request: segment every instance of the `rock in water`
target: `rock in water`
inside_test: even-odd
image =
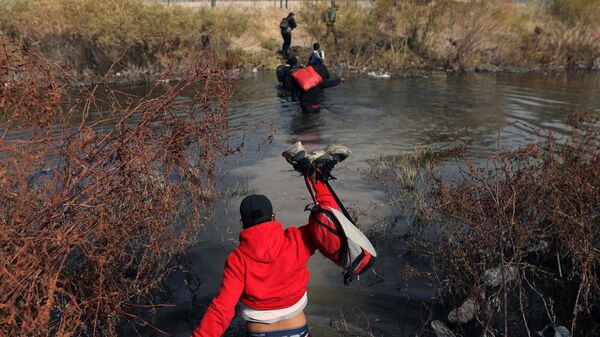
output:
[[[438,320],[435,320],[431,322],[431,326],[435,333],[437,337],[456,337],[454,333],[442,322]]]
[[[543,337],[572,337],[572,336],[567,328],[563,326],[558,326],[548,325],[542,330],[537,332],[537,335]]]
[[[497,267],[495,268],[489,269],[484,272],[482,279],[488,287],[494,287],[499,286],[502,282],[502,278],[503,278],[502,274],[501,267]],[[518,270],[516,266],[512,265],[505,267],[505,274],[506,282],[510,282],[512,280],[517,276]]]
[[[452,323],[459,323],[464,324],[472,320],[479,308],[477,304],[473,298],[469,298],[458,308],[451,311],[448,316],[448,320]]]

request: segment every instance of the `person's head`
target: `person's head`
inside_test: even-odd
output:
[[[240,205],[240,214],[241,218],[240,220],[244,229],[269,221],[274,220],[271,201],[265,195],[249,195],[243,199]]]
[[[331,3],[331,7],[335,7],[336,6],[335,1],[332,0]]]
[[[296,15],[292,12],[289,12],[288,17],[293,17]]]
[[[320,44],[318,43],[314,43],[313,45],[313,49],[315,50],[319,50],[320,48]]]
[[[296,57],[291,57],[287,59],[287,64],[293,67],[296,66],[298,61]]]

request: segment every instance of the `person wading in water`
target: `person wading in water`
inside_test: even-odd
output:
[[[307,262],[317,249],[309,228],[310,222],[316,220],[309,218],[309,224],[299,227],[291,227],[284,229],[281,223],[276,220],[270,200],[264,195],[250,195],[243,199],[240,205],[241,222],[243,229],[239,236],[240,244],[228,257],[225,264],[221,288],[209,306],[199,325],[193,333],[193,337],[220,337],[226,330],[235,314],[235,306],[240,302],[240,313],[246,322],[249,337],[313,337],[308,328],[304,309],[308,302],[307,293],[309,274],[307,267]],[[332,160],[320,161],[321,169],[317,173],[308,161],[304,160],[302,165],[295,165],[295,169],[301,172],[315,183],[316,198],[321,204],[336,207],[336,201],[324,182],[329,176],[331,170],[338,161]]]
[[[345,146],[331,145],[322,150],[307,153],[299,141],[281,153],[295,170],[302,174],[314,203],[306,226],[284,228],[275,218],[270,200],[264,195],[251,195],[244,198],[240,205],[241,222],[243,229],[239,237],[240,244],[228,257],[225,264],[221,288],[209,306],[199,325],[193,333],[193,337],[220,337],[226,330],[235,314],[235,306],[240,302],[239,312],[246,322],[248,337],[314,337],[309,331],[304,309],[308,302],[307,291],[310,276],[307,267],[307,262],[317,249],[325,256],[345,269],[344,282],[356,275],[364,273],[374,262],[376,253],[366,237],[354,226],[342,221],[349,216],[327,181],[332,179],[331,172],[335,165],[349,156],[351,152]]]
[[[288,50],[291,45],[292,37],[292,30],[296,28],[297,26],[294,13],[290,12],[287,17],[283,18],[280,23],[280,27],[281,33],[283,39],[283,43],[281,53],[282,57],[287,59],[289,56]]]

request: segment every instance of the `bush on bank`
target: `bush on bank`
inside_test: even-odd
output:
[[[374,68],[403,71],[426,70],[439,68],[463,71],[529,70],[577,68],[600,70],[600,3],[593,0],[554,0],[547,2],[530,1],[524,4],[513,1],[467,1],[379,0],[367,5],[340,1],[336,28],[340,42],[335,46],[332,36],[324,38],[326,30],[324,14],[329,2],[305,1],[297,14],[298,28],[294,33],[294,44],[301,40],[309,50],[311,42],[320,41],[326,51],[330,65],[353,69]],[[166,59],[183,61],[200,50],[211,49],[217,53],[219,62],[229,68],[264,66],[271,67],[277,65],[276,51],[281,43],[278,24],[285,11],[274,8],[242,9],[231,6],[191,8],[157,1],[137,0],[8,0],[0,2],[0,32],[56,61],[66,62],[81,74],[90,76],[103,73],[120,55],[127,46],[133,46],[114,69],[123,74],[151,73],[165,67]]]
[[[163,279],[179,267],[176,261],[189,246],[197,242],[199,232],[210,216],[217,175],[215,161],[229,152],[226,141],[228,123],[227,108],[231,92],[223,71],[218,69],[208,55],[194,63],[176,84],[169,82],[170,73],[148,85],[147,96],[141,97],[111,90],[105,81],[84,89],[71,79],[68,71],[28,50],[0,38],[0,169],[0,336],[118,336],[117,327],[124,324],[153,326],[144,319],[156,306],[156,289],[164,288]],[[178,100],[185,93],[189,99]]]
[[[115,72],[136,72],[159,71],[167,65],[166,60],[183,62],[195,53],[210,49],[216,52],[220,63],[227,64],[231,39],[241,34],[248,29],[250,19],[240,11],[199,9],[191,10],[178,6],[169,6],[158,1],[132,0],[80,0],[76,1],[56,0],[10,0],[0,3],[0,30],[7,36],[27,48],[31,48],[54,60],[67,63],[73,69],[82,74],[94,75],[103,73],[118,59]],[[125,49],[130,46],[125,55],[121,55]]]
[[[411,248],[430,256],[440,297],[434,302],[449,309],[442,315],[434,315],[433,319],[445,322],[451,329],[469,336],[533,336],[547,325],[564,326],[575,336],[597,336],[600,331],[600,285],[598,271],[600,267],[600,122],[597,118],[584,118],[572,122],[573,128],[568,137],[540,134],[539,142],[511,150],[500,150],[485,162],[473,163],[460,152],[430,153],[418,151],[394,160],[375,161],[371,174],[385,183],[411,225]],[[441,154],[455,163],[458,174],[450,176],[437,168]]]
[[[336,26],[339,36],[339,42],[336,46],[331,37],[325,38],[326,26],[322,17],[328,5],[324,1],[316,5],[312,2],[305,2],[300,18],[307,24],[310,36],[315,40],[324,40],[322,44],[328,51],[333,64],[342,63],[350,67],[374,67],[403,70],[441,68],[459,70],[551,69],[577,68],[588,69],[600,69],[600,40],[596,34],[600,32],[600,3],[592,0],[582,0],[570,1],[554,0],[548,3],[531,1],[525,4],[509,1],[457,1],[449,0],[433,1],[411,0],[405,1],[381,0],[368,7],[346,6],[345,2],[338,1],[339,8]]]

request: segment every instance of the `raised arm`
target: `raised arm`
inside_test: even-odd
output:
[[[324,80],[322,86],[323,84],[323,88],[327,88],[331,87],[336,86],[341,82],[341,79],[339,78],[334,78],[336,79],[332,79]]]
[[[315,197],[317,202],[322,206],[334,208],[340,210],[340,208],[328,187],[327,184],[319,179],[314,180],[316,181],[311,181],[309,180],[315,193]]]

